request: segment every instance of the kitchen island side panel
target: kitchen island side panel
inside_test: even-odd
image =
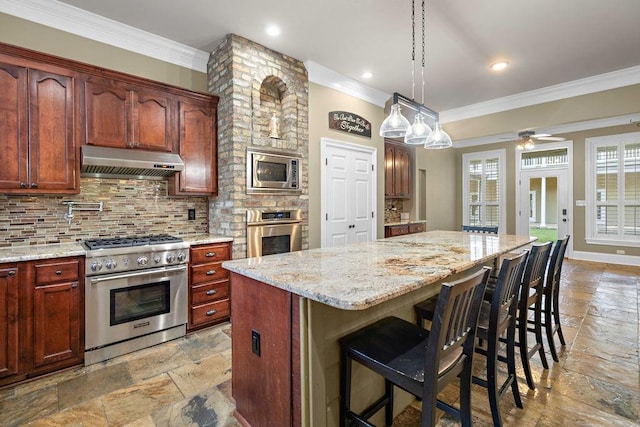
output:
[[[231,273],[232,310],[232,393],[236,403],[236,414],[240,421],[253,427],[268,426],[291,426],[293,408],[292,389],[292,305],[293,295],[288,292],[262,283],[238,274]],[[259,355],[254,353],[256,337],[252,339],[252,332],[259,334]]]

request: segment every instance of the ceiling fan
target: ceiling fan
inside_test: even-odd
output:
[[[525,130],[518,133],[518,143],[517,148],[521,150],[529,150],[533,148],[535,140],[546,141],[563,141],[566,139],[562,137],[555,137],[550,134],[546,133],[537,133],[534,131],[529,130]],[[508,137],[506,138],[513,139]]]

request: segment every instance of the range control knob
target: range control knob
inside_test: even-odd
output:
[[[94,261],[91,265],[91,270],[95,272],[100,270],[102,267],[102,263],[98,261]]]
[[[155,264],[159,264],[161,261],[161,257],[157,255],[153,257],[155,258],[153,259]]]
[[[117,262],[114,260],[107,260],[105,263],[105,267],[108,269],[115,269],[117,266]]]
[[[177,254],[177,258],[178,262],[184,262],[186,258],[186,255],[183,253],[181,252]]]
[[[167,263],[173,263],[175,260],[176,256],[172,254],[168,254],[167,253],[166,258]]]
[[[147,256],[140,256],[139,258],[138,256],[137,262],[139,266],[144,266],[148,264],[148,260],[149,261]]]

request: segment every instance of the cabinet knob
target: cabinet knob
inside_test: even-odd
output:
[[[71,288],[75,289],[76,288],[78,287],[78,283],[77,282],[73,282],[71,286]]]
[[[62,271],[60,270],[58,270],[56,271],[55,272],[56,275],[61,275],[62,273]]]
[[[210,270],[206,272],[206,276],[207,274],[208,276],[216,274],[216,270]]]
[[[217,311],[215,310],[210,310],[206,312],[207,317],[208,316],[211,316],[217,313]]]
[[[216,294],[218,292],[214,289],[212,290],[210,290],[206,291],[206,295],[208,295],[208,296]]]
[[[20,188],[27,188],[27,184],[23,182],[19,182],[21,183],[19,184]]]
[[[38,187],[37,183],[31,183],[30,188],[38,188]]]
[[[16,272],[15,270],[10,270],[8,273],[9,276],[15,276]]]
[[[207,257],[212,257],[216,256],[216,253],[214,252],[209,252],[204,255]]]

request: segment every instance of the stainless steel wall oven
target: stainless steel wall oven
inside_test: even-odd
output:
[[[255,257],[301,250],[301,225],[302,219],[301,214],[301,210],[279,210],[275,211],[263,210],[247,210],[247,257]]]

